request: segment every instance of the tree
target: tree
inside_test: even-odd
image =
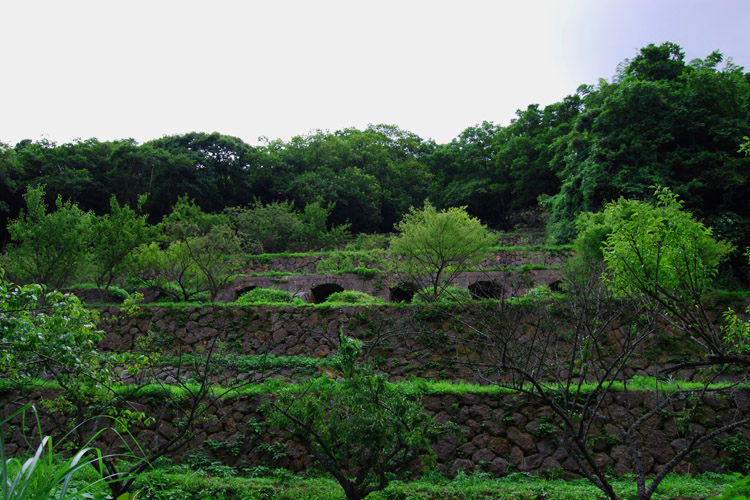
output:
[[[478,263],[490,253],[490,249],[496,240],[479,220],[468,215],[464,206],[440,211],[426,201],[422,209],[412,208],[396,226],[400,234],[391,239],[392,264],[397,271],[414,282],[417,286],[429,289],[432,300],[437,300],[445,288],[453,282],[459,273],[466,271],[470,266]]]
[[[231,281],[244,263],[241,251],[240,239],[229,225],[229,218],[222,214],[206,214],[193,202],[181,197],[171,213],[161,223],[165,249],[155,242],[148,245],[142,245],[135,256],[136,266],[141,279],[148,285],[156,287],[176,300],[189,301],[204,292],[209,292],[210,300],[214,300],[221,289]]]
[[[719,400],[730,401],[736,386],[729,384],[711,385],[726,374],[724,368],[708,367],[699,376],[701,383],[675,381],[671,388],[660,377],[635,379],[632,368],[637,357],[655,354],[657,341],[664,328],[653,314],[645,314],[640,302],[632,297],[619,297],[605,286],[597,273],[586,273],[584,277],[567,275],[565,281],[566,296],[555,301],[547,298],[519,301],[498,301],[476,310],[474,318],[464,314],[452,317],[464,325],[468,334],[460,338],[472,342],[482,359],[466,360],[484,374],[494,364],[499,374],[493,382],[518,392],[550,410],[550,433],[562,450],[555,455],[561,466],[588,479],[611,500],[617,500],[621,494],[613,486],[600,453],[607,449],[627,458],[633,471],[638,500],[649,500],[668,473],[705,443],[733,429],[750,424],[750,418],[738,409],[734,418],[715,422],[705,419],[705,410]],[[670,444],[659,428],[663,415],[674,415],[675,420],[684,423],[679,440]],[[662,449],[656,468],[650,450],[657,447]],[[648,392],[649,403],[643,411],[634,411],[644,400],[644,391]]]
[[[708,287],[717,273],[718,266],[733,249],[728,243],[715,240],[711,230],[684,210],[681,202],[668,188],[656,188],[657,205],[621,200],[608,204],[604,214],[614,223],[603,247],[607,286],[618,294],[636,298],[650,311],[689,334],[708,356],[703,362],[720,363],[739,360],[736,356],[736,349],[726,343],[721,332],[707,311],[705,297]]]
[[[722,238],[732,237],[732,243],[741,247],[748,246],[747,227],[750,215],[745,197],[750,179],[747,174],[750,159],[737,153],[737,144],[747,132],[750,119],[750,81],[743,69],[729,63],[722,69],[715,67],[722,55],[714,52],[703,62],[692,65],[685,64],[680,47],[670,43],[643,48],[637,57],[628,63],[620,78],[611,83],[601,80],[598,86],[583,86],[578,89],[585,107],[573,120],[570,132],[559,138],[550,166],[561,179],[560,191],[546,200],[551,212],[548,230],[551,236],[562,241],[575,237],[574,221],[580,212],[601,210],[605,203],[623,196],[630,199],[648,199],[653,185],[671,186],[694,214],[713,226]]]
[[[122,206],[118,203],[116,197],[112,196],[110,200],[110,213],[100,216],[93,217],[91,228],[91,244],[92,262],[94,269],[94,281],[100,289],[107,289],[116,277],[121,276],[129,258],[135,249],[148,238],[148,228],[145,216],[138,213],[126,205]],[[145,194],[140,200],[138,205],[140,210],[146,200]]]
[[[317,462],[338,481],[345,492],[347,500],[360,500],[386,487],[392,474],[403,471],[405,466],[421,457],[431,454],[430,444],[438,439],[441,428],[422,408],[419,395],[407,394],[399,387],[390,384],[383,375],[374,375],[367,367],[355,365],[361,353],[359,342],[341,335],[339,349],[343,379],[339,382],[324,376],[308,383],[302,392],[295,388],[284,389],[266,404],[268,423],[289,431]]]
[[[46,189],[42,186],[34,188],[29,186],[24,197],[26,209],[22,210],[18,218],[11,221],[8,228],[14,244],[6,249],[6,265],[12,274],[15,280],[27,283],[42,283],[54,288],[58,288],[68,283],[78,273],[88,256],[91,219],[90,213],[82,211],[76,204],[69,201],[63,202],[61,196],[57,197],[54,212],[48,212],[44,198]]]
[[[16,285],[5,279],[4,270],[0,268],[0,353],[0,374],[13,380],[22,380],[44,373],[53,377],[66,386],[76,382],[72,379],[82,374],[99,374],[102,369],[102,358],[97,349],[97,344],[103,337],[104,333],[96,328],[96,315],[84,308],[79,300],[73,295],[54,292],[45,293],[44,287],[38,284]]]

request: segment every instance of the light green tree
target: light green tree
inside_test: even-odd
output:
[[[92,264],[94,272],[94,281],[100,289],[105,289],[111,285],[114,279],[123,274],[127,268],[128,260],[135,249],[148,238],[148,227],[145,215],[140,215],[134,210],[126,205],[120,205],[114,195],[110,200],[110,212],[100,217],[93,217],[91,228],[91,244]],[[139,211],[147,199],[145,195],[139,199]]]
[[[140,247],[135,258],[138,276],[148,285],[157,287],[176,300],[189,301],[208,291],[209,300],[214,300],[221,289],[231,281],[244,263],[239,238],[229,225],[227,215],[206,214],[191,201],[182,197],[175,206],[173,212],[160,224],[166,242],[161,246],[155,242]]]
[[[681,201],[668,188],[656,188],[656,205],[650,203],[622,200],[607,204],[604,217],[613,225],[603,247],[603,257],[606,268],[605,279],[608,287],[616,293],[640,299],[645,307],[689,334],[704,350],[708,358],[703,362],[727,362],[736,349],[726,343],[720,328],[716,327],[706,308],[706,294],[720,264],[733,249],[730,244],[714,239],[712,230],[683,209]]]
[[[70,282],[77,274],[81,273],[88,256],[91,225],[91,214],[80,209],[76,204],[69,201],[64,202],[59,195],[56,201],[54,211],[49,212],[45,201],[45,186],[28,188],[24,198],[27,207],[21,210],[19,217],[9,223],[8,228],[13,243],[6,250],[5,265],[16,281],[27,283],[43,283],[52,288],[58,288]]]
[[[5,279],[4,272],[0,267],[0,349],[0,375],[15,380],[21,380],[43,373],[54,377],[64,386],[83,383],[90,378],[81,374],[100,374],[102,367],[102,358],[97,349],[97,344],[103,337],[104,333],[96,327],[96,315],[83,307],[81,303],[74,295],[55,292],[45,293],[44,287],[38,284],[16,285]]]
[[[478,219],[468,215],[465,207],[456,207],[438,211],[428,200],[421,209],[412,208],[396,226],[399,234],[391,239],[391,264],[396,271],[420,287],[428,289],[430,300],[437,300],[447,287],[453,283],[458,275],[491,254],[491,247],[496,243],[496,239]]]

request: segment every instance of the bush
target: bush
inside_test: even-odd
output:
[[[355,250],[359,251],[366,250],[388,250],[390,243],[390,237],[386,234],[372,234],[360,233],[354,242],[347,245],[345,250]]]
[[[468,289],[458,286],[447,286],[440,293],[436,302],[434,298],[433,288],[424,288],[415,294],[412,300],[412,303],[423,303],[427,302],[448,303],[456,303],[473,301],[471,295]]]
[[[296,303],[292,293],[287,291],[281,290],[277,288],[256,288],[243,294],[236,300],[236,304],[244,305],[259,304],[277,304],[282,303],[287,304],[292,303]]]
[[[382,304],[384,303],[383,299],[368,294],[363,292],[355,291],[342,291],[331,294],[326,300],[327,303],[363,304]]]
[[[370,250],[368,251],[332,251],[327,258],[323,260],[317,265],[317,273],[334,273],[355,272],[362,276],[362,269],[382,269],[385,265],[385,260],[381,251]]]

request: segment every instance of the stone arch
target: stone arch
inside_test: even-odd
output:
[[[473,299],[477,300],[488,299],[501,299],[504,295],[504,289],[501,284],[494,280],[489,281],[487,280],[480,280],[468,286],[468,289]]]
[[[344,291],[344,288],[337,284],[333,283],[325,283],[316,286],[311,289],[310,294],[310,303],[317,304],[325,302],[328,297],[332,294],[338,292]]]
[[[410,303],[417,292],[419,288],[413,282],[402,282],[397,284],[389,289],[390,294],[389,298],[389,302],[403,302]]]

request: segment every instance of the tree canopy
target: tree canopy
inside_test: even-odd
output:
[[[540,205],[546,210],[548,235],[554,242],[568,242],[576,235],[575,222],[579,213],[600,211],[607,202],[620,198],[647,199],[652,185],[667,186],[684,201],[684,207],[739,249],[750,245],[750,204],[747,197],[750,159],[737,150],[744,137],[750,135],[750,75],[718,51],[688,62],[680,45],[668,42],[642,47],[632,59],[621,62],[613,79],[580,86],[559,102],[547,104],[530,103],[505,127],[488,121],[467,128],[448,144],[438,144],[391,124],[371,125],[364,129],[348,128],[331,132],[320,130],[286,140],[266,140],[257,147],[218,132],[193,132],[163,137],[140,145],[130,139],[108,142],[91,139],[64,144],[24,140],[14,146],[0,145],[0,245],[11,241],[8,224],[20,216],[26,190],[45,184],[45,201],[49,207],[59,197],[99,216],[107,212],[112,195],[120,204],[136,207],[140,195],[149,194],[142,212],[152,224],[159,222],[184,195],[207,213],[218,213],[228,208],[286,203],[300,214],[312,203],[330,210],[326,229],[349,224],[352,232],[390,232],[409,210],[429,198],[438,209],[466,205],[468,213],[496,229],[510,230]],[[730,257],[734,267],[748,265],[737,252]]]

